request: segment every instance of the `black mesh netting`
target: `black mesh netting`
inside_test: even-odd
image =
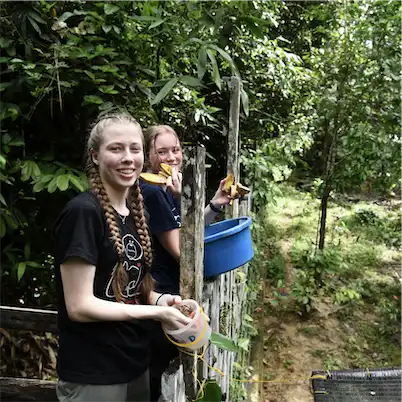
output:
[[[312,384],[315,402],[401,402],[401,376],[402,372],[401,368],[384,368],[382,369],[362,369],[339,371],[314,371],[312,374]]]

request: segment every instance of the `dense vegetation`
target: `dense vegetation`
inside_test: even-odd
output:
[[[384,200],[395,197],[400,191],[400,104],[401,4],[396,1],[224,1],[122,1],[116,2],[66,1],[0,2],[1,93],[0,112],[1,130],[0,171],[0,231],[2,255],[2,304],[49,307],[54,305],[52,262],[52,225],[63,204],[88,184],[81,170],[84,145],[88,128],[98,114],[125,108],[144,126],[153,123],[170,124],[176,128],[183,142],[203,144],[207,147],[207,162],[215,167],[206,174],[210,190],[224,176],[229,105],[229,77],[238,76],[242,81],[240,126],[242,178],[253,187],[253,211],[255,218],[254,231],[256,246],[263,253],[267,227],[263,224],[268,212],[283,195],[276,183],[289,182],[319,201],[314,210],[320,211],[312,225],[317,235],[303,248],[295,247],[290,257],[295,267],[306,267],[294,276],[293,293],[303,314],[309,314],[317,298],[330,294],[337,303],[361,302],[369,298],[394,324],[400,315],[400,306],[395,307],[395,283],[383,293],[393,305],[385,303],[358,274],[356,263],[364,261],[374,270],[374,254],[363,259],[357,248],[346,251],[335,242],[334,231],[358,232],[366,240],[381,242],[393,249],[400,247],[399,224],[400,212],[384,218],[373,209],[357,211],[327,226],[328,209],[333,201],[349,197]],[[276,255],[270,255],[268,279],[276,286],[283,277],[275,262]],[[348,275],[334,292],[332,279],[351,266]],[[349,287],[342,284],[351,274],[356,281]],[[257,252],[255,263],[261,261]]]

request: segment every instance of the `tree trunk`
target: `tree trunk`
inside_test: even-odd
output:
[[[330,191],[330,187],[326,185],[321,201],[321,212],[320,229],[319,246],[319,250],[323,250],[325,242],[326,226],[327,208]]]

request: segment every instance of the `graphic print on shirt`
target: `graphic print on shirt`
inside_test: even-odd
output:
[[[181,218],[179,213],[177,212],[176,207],[173,207],[173,209],[171,211],[174,219],[178,225],[179,229],[181,226]]]
[[[141,263],[141,259],[143,255],[143,249],[141,245],[132,234],[127,234],[122,238],[124,249],[124,259],[123,266],[128,274],[129,278],[129,282],[123,292],[123,296],[126,298],[132,298],[140,294],[137,288],[138,284],[142,275],[143,267]],[[115,297],[112,285],[115,268],[114,268],[106,288],[106,296],[110,299]]]

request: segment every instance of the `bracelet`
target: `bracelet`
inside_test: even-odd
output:
[[[210,201],[209,204],[210,209],[214,212],[217,213],[221,213],[223,209],[223,207],[222,205],[219,209],[213,205],[212,201]]]
[[[158,301],[159,301],[161,297],[169,293],[162,293],[157,299],[155,303],[155,305],[158,305]]]

